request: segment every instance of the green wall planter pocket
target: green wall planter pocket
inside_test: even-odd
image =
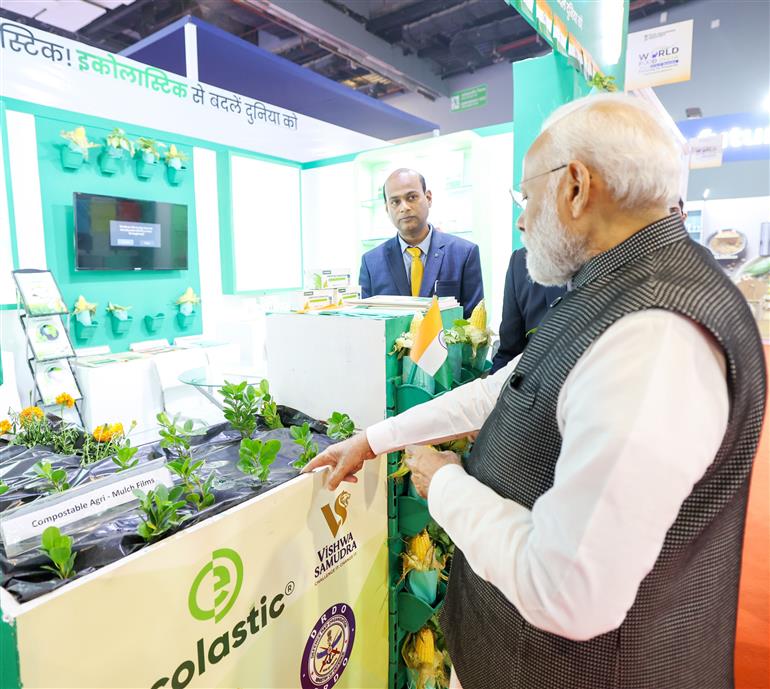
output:
[[[170,184],[176,186],[181,184],[184,179],[186,174],[187,168],[176,168],[169,166],[167,168],[167,179]]]
[[[196,317],[196,312],[192,312],[191,314],[184,314],[180,312],[177,315],[177,321],[178,327],[182,330],[187,330],[191,326],[194,321]]]
[[[396,410],[398,414],[417,405],[431,400],[443,393],[443,391],[436,394],[431,394],[421,387],[406,384],[396,386]]]
[[[418,497],[402,496],[398,498],[398,527],[402,535],[409,536],[414,536],[421,532],[427,525],[430,520],[430,514],[428,508],[427,501]]]
[[[117,336],[126,334],[129,330],[133,321],[133,316],[128,316],[124,321],[111,314],[111,324],[113,335]]]
[[[99,157],[99,166],[102,173],[106,175],[114,175],[120,171],[120,166],[123,156],[122,155],[112,155],[106,149]]]
[[[447,356],[452,374],[453,382],[459,384],[461,381],[461,375],[463,352],[463,344],[459,343],[455,343],[447,345]]]
[[[433,615],[442,607],[446,591],[446,586],[442,583],[439,590],[438,597],[439,602],[432,606],[426,603],[418,597],[407,591],[402,591],[398,597],[398,626],[409,632],[415,633],[420,630]]]
[[[96,331],[99,324],[98,322],[92,321],[90,325],[83,325],[79,320],[74,320],[74,327],[76,339],[81,342],[87,342],[92,338]]]
[[[473,355],[472,346],[466,342],[463,346],[462,365],[468,368],[472,368],[479,371],[483,370],[489,348],[489,345],[477,347],[476,356]]]
[[[66,145],[61,147],[61,163],[63,168],[69,170],[77,170],[83,165],[84,159],[84,154],[80,151],[71,149]]]
[[[408,572],[406,580],[410,592],[419,598],[428,605],[432,605],[436,603],[439,581],[439,571],[435,569],[425,571],[421,571],[413,570]]]
[[[155,175],[159,165],[157,161],[152,163],[148,162],[142,157],[138,157],[136,160],[136,174],[138,178],[146,180],[152,179]]]
[[[144,324],[147,332],[151,334],[156,332],[163,326],[165,319],[165,313],[159,312],[153,315],[146,315],[144,318]]]

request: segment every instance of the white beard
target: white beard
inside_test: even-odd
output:
[[[556,189],[558,185],[558,177],[548,183],[546,202],[542,205],[539,215],[530,220],[529,227],[521,236],[523,244],[527,250],[526,265],[532,280],[544,286],[560,286],[566,284],[591,257],[584,239],[572,235],[559,220],[556,208]]]

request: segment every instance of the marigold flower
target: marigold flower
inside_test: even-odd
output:
[[[38,406],[31,406],[23,409],[20,413],[19,418],[22,426],[26,426],[33,421],[44,418],[44,412]]]
[[[59,394],[55,399],[56,404],[70,408],[74,406],[75,402],[74,398],[66,392],[62,392],[64,393]]]
[[[94,429],[93,436],[98,442],[108,442],[117,436],[121,436],[124,435],[124,429],[122,423],[116,423],[114,424],[105,424]]]
[[[5,420],[0,421],[0,435],[8,434],[12,428],[12,423],[7,419],[3,419]]]

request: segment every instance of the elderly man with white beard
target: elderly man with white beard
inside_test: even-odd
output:
[[[545,285],[567,284],[568,292],[548,314],[523,353],[498,372],[378,424],[319,455],[306,469],[330,466],[329,489],[351,480],[367,459],[406,446],[414,484],[457,547],[441,619],[453,665],[452,686],[477,689],[726,689],[733,686],[733,651],[743,527],[750,473],[764,411],[766,376],[761,341],[747,305],[707,251],[689,239],[679,214],[669,212],[678,197],[680,155],[671,137],[645,106],[630,96],[610,95],[579,100],[555,111],[526,155],[520,201],[527,206],[519,221],[531,278]],[[468,460],[419,445],[481,430]]]

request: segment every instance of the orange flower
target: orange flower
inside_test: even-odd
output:
[[[74,406],[75,402],[74,398],[64,391],[63,393],[59,394],[55,399],[56,404],[70,408]]]
[[[0,421],[0,435],[8,434],[12,428],[12,423],[7,419],[3,419],[5,420]]]
[[[94,429],[93,436],[98,442],[108,442],[117,436],[121,436],[124,435],[124,429],[122,423],[116,423],[114,424],[105,424]]]
[[[20,412],[19,418],[22,426],[25,426],[31,423],[32,421],[44,418],[44,413],[38,406],[31,406],[24,409]]]

